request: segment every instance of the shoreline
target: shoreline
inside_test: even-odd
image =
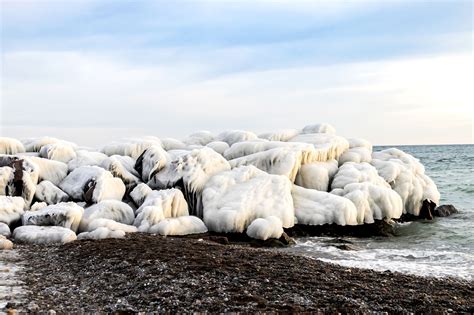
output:
[[[93,241],[79,241],[59,246],[21,245],[16,248],[23,260],[28,262],[17,274],[26,286],[26,302],[10,303],[4,311],[11,309],[30,312],[45,312],[51,310],[62,313],[73,312],[137,312],[142,311],[175,312],[256,312],[360,312],[364,313],[377,311],[396,312],[474,312],[474,294],[472,282],[453,278],[438,279],[404,274],[343,267],[300,255],[285,253],[279,250],[256,248],[238,245],[224,245],[208,240],[188,238],[164,237],[134,232],[123,239],[108,239]]]

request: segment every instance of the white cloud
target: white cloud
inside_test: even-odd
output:
[[[103,56],[70,52],[14,52],[4,54],[3,85],[0,121],[5,135],[23,137],[46,133],[56,136],[68,135],[73,140],[86,144],[93,144],[113,138],[147,133],[162,136],[183,137],[194,130],[207,129],[216,132],[226,128],[238,128],[262,131],[288,127],[301,127],[309,123],[325,121],[333,124],[343,136],[364,137],[377,144],[418,143],[472,143],[472,106],[473,95],[469,87],[472,77],[473,60],[471,55],[447,55],[312,67],[297,67],[266,71],[241,72],[208,79],[212,64],[168,62],[146,67]]]

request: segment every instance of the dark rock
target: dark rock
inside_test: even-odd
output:
[[[228,238],[224,236],[211,236],[210,235],[209,240],[223,245],[227,245],[230,244]]]
[[[437,204],[429,200],[423,200],[422,208],[420,210],[419,215],[419,219],[425,219],[432,220],[433,218],[433,214]]]
[[[443,205],[439,206],[435,209],[433,214],[437,217],[446,217],[459,212],[453,205]]]
[[[272,247],[274,248],[285,247],[296,244],[295,243],[295,241],[284,232],[280,238],[278,239],[273,238],[265,240],[265,241],[253,239],[250,240],[250,245],[256,247]]]

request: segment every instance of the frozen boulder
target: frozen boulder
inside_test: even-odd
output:
[[[59,226],[70,229],[75,232],[77,232],[80,223],[84,212],[83,208],[72,202],[68,202],[48,206],[44,208],[34,211],[28,211],[23,214],[22,219],[23,225],[50,226]]]
[[[182,189],[186,200],[189,206],[191,215],[202,217],[202,191],[209,178],[218,173],[230,169],[229,162],[223,157],[210,148],[204,147],[200,149],[196,149],[189,152],[184,151],[172,155],[173,159],[147,183],[152,189],[163,189],[177,187]]]
[[[283,227],[288,228],[293,226],[295,216],[291,191],[292,183],[284,176],[267,174],[253,166],[243,166],[214,175],[207,183],[203,192],[204,218],[204,222],[210,231],[221,232],[236,232],[240,233],[244,231],[252,221],[258,218],[264,218],[272,215],[278,217],[282,222]]]
[[[344,226],[345,225],[357,225],[358,223],[357,217],[358,213],[356,206],[348,199],[327,192],[319,191],[312,189],[308,189],[294,185],[292,190],[292,194],[296,216],[298,224],[309,225],[314,225],[335,224]]]
[[[56,142],[58,143],[53,143],[42,146],[39,152],[39,156],[47,159],[59,161],[64,163],[68,163],[72,159],[76,158],[76,154],[75,150],[76,146],[68,143],[62,142]]]
[[[181,216],[179,217],[171,218],[167,218],[162,220],[158,223],[150,227],[149,233],[154,233],[159,234],[165,236],[178,236],[194,234],[206,233],[208,231],[203,221],[197,217],[193,216]]]
[[[329,160],[325,162],[315,162],[308,164],[302,165],[298,172],[295,180],[295,184],[302,187],[327,192],[329,189],[329,184],[333,179],[338,170],[338,162],[335,160]]]
[[[272,132],[265,133],[258,135],[259,138],[271,141],[281,141],[286,142],[300,133],[301,132],[297,129],[281,129],[283,130],[279,130]]]
[[[107,158],[108,160],[108,156],[103,153],[99,152],[95,152],[84,150],[79,150],[77,151],[76,152],[76,157],[68,162],[68,167],[69,171],[73,171],[73,170],[82,166],[100,166]]]
[[[394,191],[390,187],[383,178],[379,176],[376,169],[371,165],[367,163],[362,163],[346,162],[340,167],[333,180],[331,193],[344,197],[352,201],[355,205],[358,211],[357,220],[359,224],[366,223],[372,223],[376,220],[380,220],[384,218],[399,218],[403,211],[403,205],[400,196]]]
[[[45,202],[50,205],[68,201],[69,200],[69,196],[59,188],[50,181],[45,180],[40,182],[36,187],[35,195],[36,199],[42,202]]]
[[[156,145],[161,146],[161,142],[158,138],[154,137],[145,137],[141,138],[136,138],[126,139],[122,141],[118,142],[113,142],[104,146],[101,150],[101,152],[109,156],[115,155],[128,156],[132,157],[133,159],[137,159],[145,150],[152,146]]]
[[[113,220],[119,223],[129,225],[133,224],[135,216],[132,208],[127,204],[117,200],[104,200],[85,209],[84,214],[80,223],[79,231],[90,231],[89,225],[93,220],[98,219],[108,219]]]
[[[134,168],[135,164],[135,160],[128,156],[113,155],[103,161],[100,166],[111,173],[115,177],[121,179],[124,184],[128,187],[132,187],[136,185],[140,182],[140,176]]]
[[[49,205],[45,202],[36,202],[30,207],[30,211],[36,211],[44,208],[48,206]]]
[[[425,174],[425,170],[422,164],[414,157],[396,148],[392,148],[377,152],[372,153],[372,164],[377,170],[380,175],[402,198],[404,207],[404,212],[418,217],[425,201],[432,202],[437,205],[439,204],[440,194],[434,182]]]
[[[218,153],[222,155],[224,155],[224,153],[228,148],[229,150],[229,146],[226,142],[220,141],[214,141],[209,143],[205,146],[212,149]]]
[[[199,131],[190,135],[186,138],[183,141],[184,144],[188,146],[189,145],[199,145],[204,146],[213,141],[215,141],[215,137],[208,131]]]
[[[9,237],[10,237],[11,233],[9,226],[6,223],[0,222],[0,236]]]
[[[10,155],[25,152],[25,148],[21,142],[13,138],[4,137],[0,137],[0,154],[8,154]]]
[[[333,135],[337,133],[334,127],[326,123],[317,123],[319,124],[308,125],[303,128],[301,133],[304,134],[316,134],[318,133],[331,134]]]
[[[68,173],[68,167],[65,163],[58,161],[46,159],[38,157],[28,157],[24,160],[32,165],[36,166],[38,175],[36,182],[33,178],[33,182],[37,183],[44,180],[47,180],[53,183],[54,185],[58,186],[60,182],[64,180]]]
[[[351,162],[360,163],[365,162],[370,163],[372,160],[372,145],[369,141],[362,139],[349,139],[349,147],[339,158],[339,165],[342,165],[347,162]]]
[[[132,225],[125,224],[109,219],[100,218],[96,218],[89,222],[87,226],[86,232],[91,232],[99,228],[106,228],[113,231],[122,231],[125,233],[133,233],[138,231],[136,227]]]
[[[283,232],[282,222],[278,217],[274,216],[270,216],[265,218],[258,218],[252,221],[248,227],[246,233],[250,237],[255,239],[266,240],[272,238],[278,239],[282,236]]]
[[[101,227],[89,232],[84,232],[80,233],[77,237],[78,240],[82,240],[89,239],[95,240],[111,238],[124,238],[126,233],[124,231],[120,230],[112,230],[105,227]]]
[[[290,142],[296,142],[312,144],[317,152],[312,155],[312,162],[317,162],[315,161],[324,162],[329,160],[338,159],[349,147],[349,142],[345,138],[329,133],[311,133],[307,134],[300,134],[288,140]]]
[[[34,244],[64,244],[76,240],[77,238],[76,234],[70,229],[62,227],[56,226],[44,226],[28,225],[26,226],[21,226],[17,228],[13,231],[13,238],[15,241]]]
[[[130,196],[132,200],[137,207],[140,207],[143,203],[147,197],[152,191],[152,190],[148,185],[144,183],[140,183],[130,192]]]
[[[170,157],[168,153],[160,146],[155,145],[150,147],[143,152],[138,158],[134,167],[143,181],[147,182],[157,173],[163,169],[169,161]]]
[[[78,168],[73,171],[60,183],[59,187],[75,200],[84,200],[88,202],[95,203],[109,199],[122,200],[126,189],[124,183],[119,178],[115,178],[110,172],[96,166],[84,166]]]
[[[180,150],[185,148],[187,146],[182,141],[172,138],[165,138],[161,139],[163,149],[166,151],[173,150]]]
[[[20,220],[21,216],[24,212],[25,207],[26,207],[24,199],[20,197],[0,196],[0,221],[8,225],[12,223]]]
[[[238,130],[228,130],[230,131],[225,131],[221,133],[217,136],[215,140],[218,141],[226,142],[231,147],[234,143],[246,141],[256,140],[258,139],[257,135],[252,132],[248,131]]]

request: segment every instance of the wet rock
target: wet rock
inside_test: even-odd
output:
[[[433,215],[436,205],[437,204],[429,200],[424,200],[422,204],[422,208],[420,210],[418,218],[421,219],[426,219],[431,220],[433,219]]]
[[[446,217],[459,212],[453,205],[440,205],[442,206],[438,206],[434,211],[434,216],[439,217]]]
[[[311,236],[351,236],[360,237],[383,236],[395,236],[394,226],[394,222],[390,220],[375,220],[375,222],[371,224],[366,224],[351,226],[348,225],[342,226],[334,224],[316,225],[304,225],[296,224],[293,228],[285,230],[291,237]]]
[[[290,246],[295,244],[295,241],[284,232],[280,238],[279,239],[271,238],[264,241],[256,239],[252,239],[250,242],[251,245],[255,247],[264,247],[277,248]]]

